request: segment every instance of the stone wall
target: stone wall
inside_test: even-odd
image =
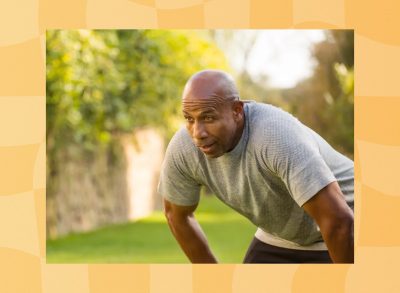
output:
[[[149,215],[153,210],[160,207],[160,200],[157,196],[156,191],[158,176],[164,151],[163,139],[156,131],[149,129],[142,129],[131,135],[124,136],[113,148],[98,150],[94,153],[89,154],[85,152],[77,145],[60,150],[52,161],[52,168],[47,174],[47,238],[53,238],[73,232],[88,231],[106,225],[124,222]]]

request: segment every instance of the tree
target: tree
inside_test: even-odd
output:
[[[78,143],[89,150],[110,142],[113,136],[125,132],[130,132],[137,127],[148,126],[158,127],[170,136],[177,127],[176,118],[179,112],[180,95],[184,84],[190,75],[199,70],[206,68],[227,68],[225,57],[216,46],[193,33],[174,31],[146,30],[125,30],[115,31],[109,30],[91,31],[87,30],[67,31],[54,30],[47,32],[47,85],[47,141],[49,150],[70,142]]]
[[[289,96],[291,101],[291,109],[300,120],[321,134],[330,143],[337,149],[352,157],[354,144],[353,142],[354,134],[354,101],[353,97],[354,87],[354,76],[353,72],[354,52],[354,34],[352,30],[326,31],[327,39],[315,45],[313,49],[313,55],[317,62],[313,75],[309,78],[297,84],[295,88],[286,92],[284,96]]]
[[[46,88],[47,132],[47,235],[54,238],[61,230],[57,225],[61,218],[84,226],[82,223],[97,225],[126,219],[124,212],[128,209],[126,188],[126,160],[120,142],[120,135],[132,133],[138,128],[148,126],[159,129],[167,140],[181,124],[180,113],[180,97],[185,81],[196,71],[207,68],[227,69],[226,60],[221,51],[212,43],[193,33],[181,31],[141,30],[49,30],[47,34],[46,44],[47,64],[46,68],[47,78]]]

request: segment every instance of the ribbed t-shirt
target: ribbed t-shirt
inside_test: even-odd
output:
[[[161,195],[174,204],[186,206],[199,203],[201,185],[205,185],[223,202],[247,218],[259,228],[258,234],[264,231],[267,237],[275,239],[279,246],[291,248],[312,246],[324,242],[316,222],[300,207],[329,183],[337,181],[349,206],[353,209],[354,197],[354,166],[353,161],[336,151],[318,134],[303,124],[290,114],[272,105],[253,102],[244,102],[245,121],[243,132],[240,140],[233,150],[217,158],[209,158],[195,146],[186,128],[179,129],[168,145],[161,172],[158,190]]]

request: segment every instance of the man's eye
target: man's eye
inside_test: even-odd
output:
[[[204,119],[206,121],[213,121],[213,117],[211,116],[205,116]]]
[[[184,117],[187,122],[193,122],[193,118],[186,116]]]

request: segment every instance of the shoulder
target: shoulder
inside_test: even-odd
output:
[[[190,153],[196,150],[196,148],[190,136],[185,127],[181,127],[174,135],[170,141],[168,145],[168,146],[167,150],[176,153]]]
[[[245,102],[246,107],[247,107],[250,120],[251,123],[259,124],[266,123],[278,123],[281,121],[287,121],[298,122],[297,118],[288,112],[280,108],[273,105],[255,102]]]
[[[185,127],[182,127],[176,132],[170,141],[167,148],[165,155],[165,159],[168,161],[173,161],[177,165],[187,164],[191,162],[195,162],[195,159],[198,155],[198,151]]]
[[[260,140],[259,143],[266,142],[276,142],[277,139],[286,139],[290,136],[295,135],[304,135],[304,125],[296,118],[291,114],[273,105],[253,102],[250,103],[246,103],[249,126],[253,139]]]
[[[158,190],[159,194],[169,201],[178,205],[188,206],[197,204],[199,200],[199,196],[200,184],[195,175],[198,163],[197,156],[198,156],[196,148],[185,128],[181,128],[175,133],[168,146],[161,169]]]
[[[289,157],[298,156],[305,153],[309,154],[318,152],[318,147],[310,136],[308,129],[296,118],[289,113],[275,106],[265,104],[256,103],[248,105],[249,123],[249,145],[251,145],[257,155],[271,168],[275,170],[277,162],[283,159],[287,160]]]

